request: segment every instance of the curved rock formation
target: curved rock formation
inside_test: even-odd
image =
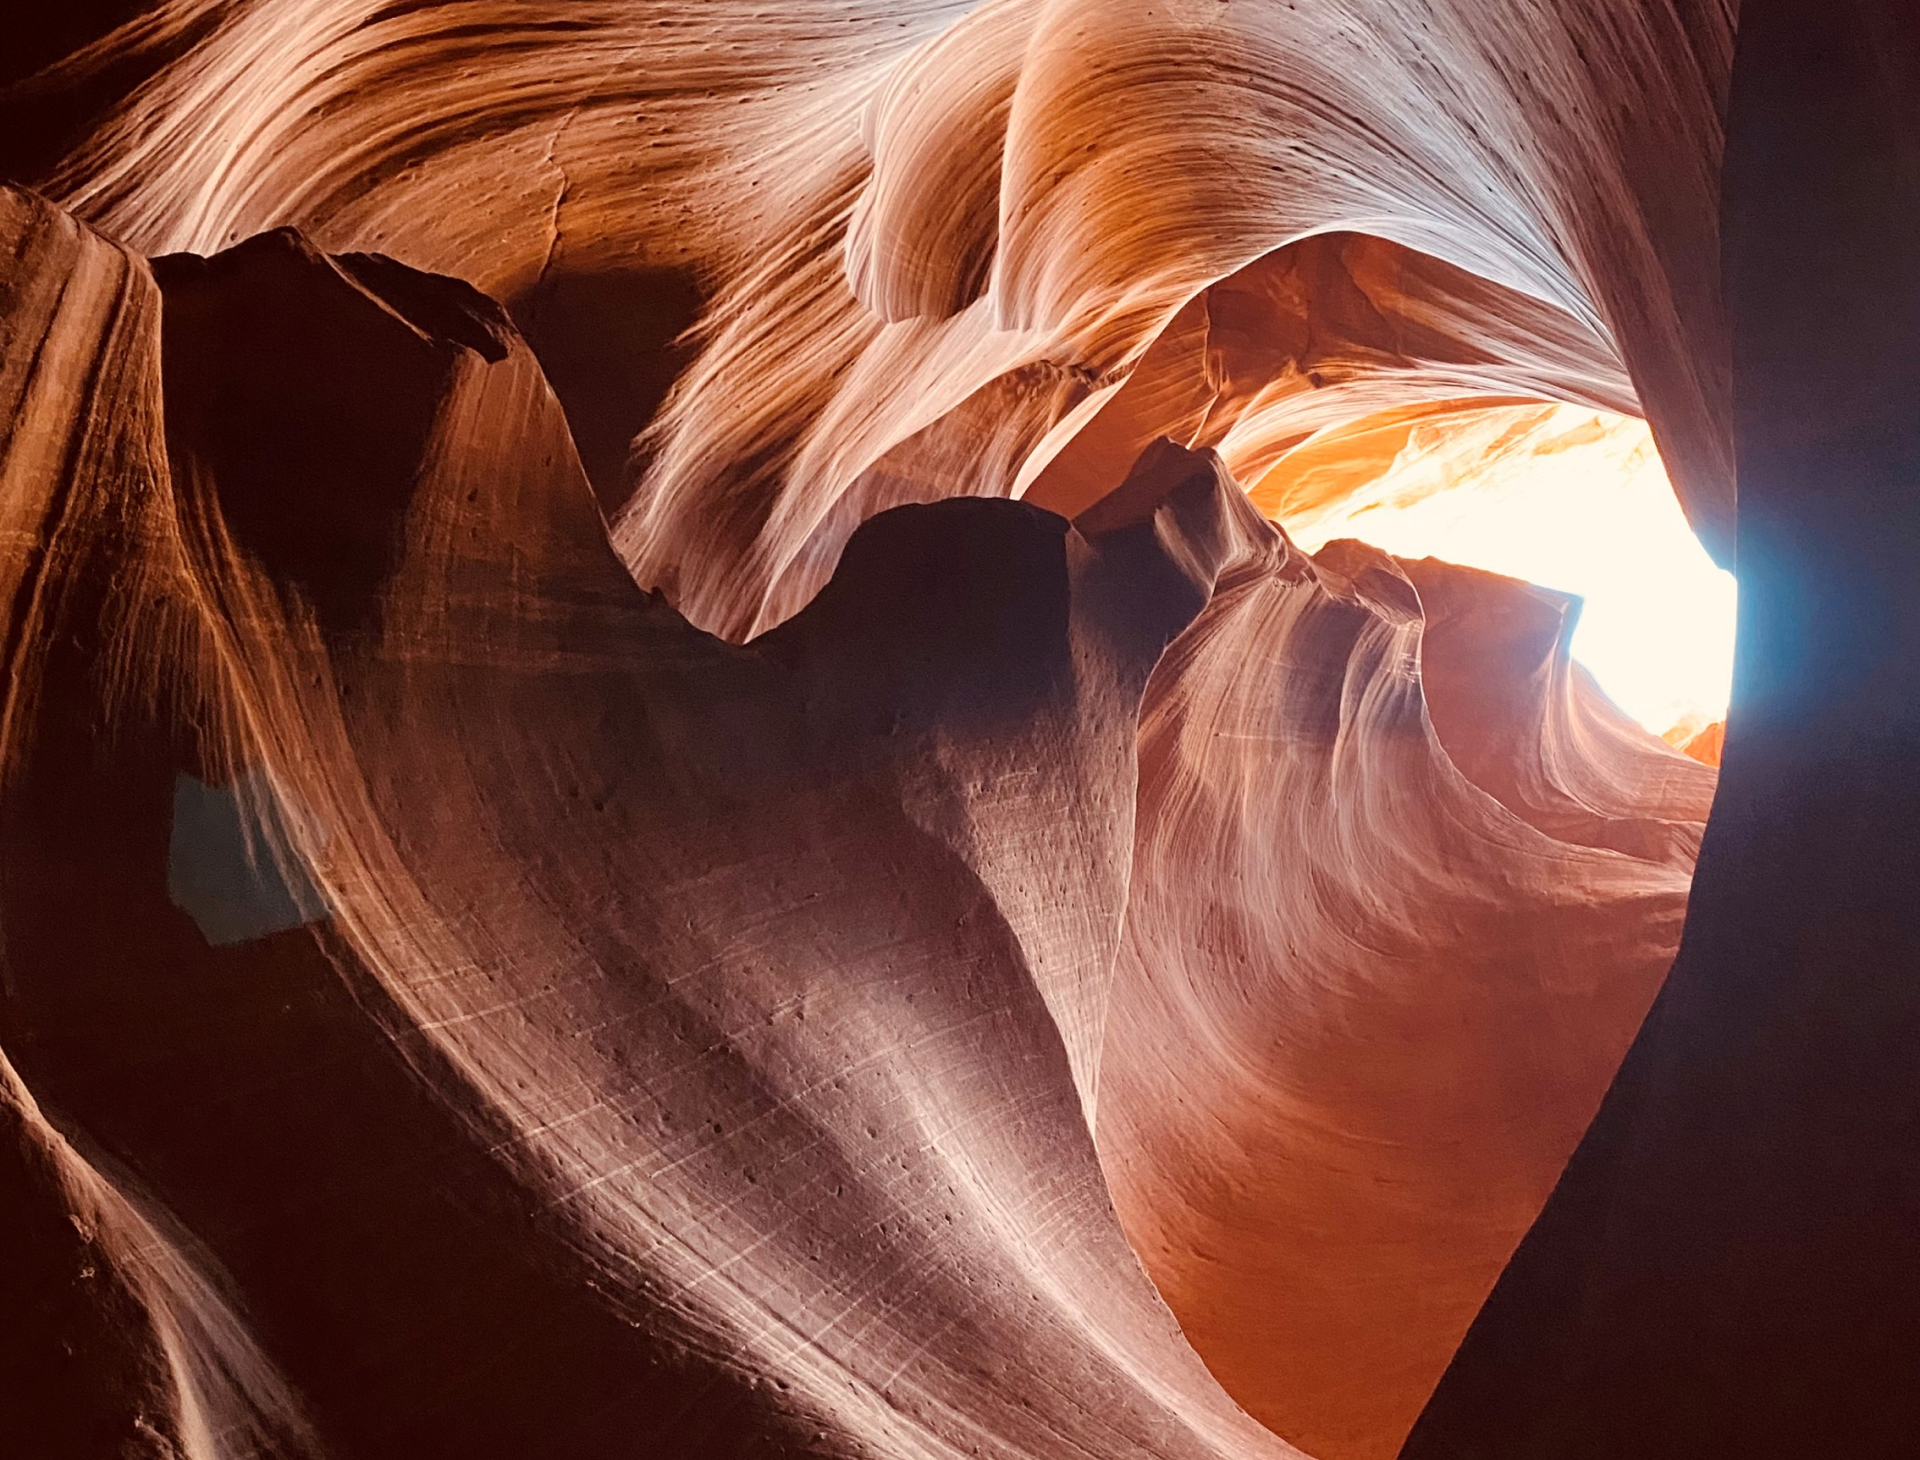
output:
[[[1231,697],[1252,737],[1271,714],[1305,735],[1303,767],[1215,756],[1206,774],[1258,774],[1277,800],[1246,806],[1232,833],[1264,845],[1331,746],[1423,745],[1426,770],[1369,769],[1378,796],[1434,777],[1530,876],[1566,855],[1456,773],[1426,725],[1408,654],[1420,601],[1385,559],[1343,596],[1346,630],[1289,650],[1270,613],[1313,614],[1319,579],[1205,458],[1160,448],[1075,528],[1031,505],[959,502],[886,515],[859,533],[819,599],[747,650],[710,640],[635,588],[612,554],[555,401],[500,309],[466,286],[367,255],[324,256],[287,231],[210,258],[132,259],[25,194],[11,194],[17,350],[8,498],[14,540],[37,545],[15,589],[7,747],[7,1042],[35,1093],[197,1240],[258,1327],[241,1349],[294,1400],[257,1410],[331,1452],[626,1452],[633,1444],[884,1452],[1280,1454],[1204,1371],[1134,1264],[1107,1196],[1111,1185],[1149,1271],[1180,1304],[1189,1289],[1138,1213],[1154,1151],[1180,1128],[1150,1119],[1165,1034],[1139,1026],[1153,919],[1183,906],[1155,859],[1183,855],[1183,828],[1162,824],[1163,724]],[[1686,849],[1661,865],[1630,861],[1579,896],[1602,969],[1570,973],[1562,1014],[1595,996],[1615,1014],[1577,1017],[1560,1115],[1526,1138],[1489,1132],[1486,1166],[1514,1184],[1460,1282],[1469,1308],[1549,1180],[1648,994],[1684,890]],[[1202,941],[1186,962],[1199,984],[1291,1005],[1285,969],[1233,978],[1238,951]],[[1209,657],[1221,618],[1277,655],[1267,694],[1234,693],[1246,666]],[[1147,704],[1146,825],[1135,832],[1134,737],[1149,670],[1197,613]],[[1419,1330],[1437,1366],[1466,1313],[1419,1324],[1353,1310],[1357,1328]],[[1309,1403],[1280,1429],[1316,1434],[1343,1383],[1296,1370]],[[88,1353],[77,1373],[151,1426],[149,1407]],[[1289,937],[1349,937],[1340,905],[1304,905]],[[1342,729],[1340,684],[1401,709]],[[1242,1251],[1269,1293],[1289,1293],[1255,1232]],[[245,1453],[225,1430],[199,1438],[168,1432],[188,1453]],[[1377,1089],[1322,1092],[1357,1120]],[[193,1320],[226,1334],[229,1310],[207,1297]],[[1447,1137],[1404,1129],[1410,1165]],[[186,1373],[225,1362],[181,1338]],[[183,1378],[165,1392],[182,1415],[203,1403]],[[1338,1308],[1343,1278],[1328,1264],[1318,1301]]]
[[[1418,6],[1079,0],[877,0],[870,4],[664,4],[312,5],[293,0],[237,8],[166,0],[68,63],[51,83],[69,92],[158,68],[46,176],[57,199],[143,251],[210,250],[292,223],[333,251],[373,249],[523,303],[570,281],[579,300],[621,297],[624,312],[674,319],[697,278],[700,342],[652,431],[617,541],[642,583],[663,587],[696,623],[737,638],[781,620],[813,595],[858,520],[902,501],[1017,492],[1212,286],[1302,240],[1344,229],[1372,236],[1256,268],[1263,289],[1325,289],[1360,351],[1331,361],[1336,377],[1387,375],[1355,398],[1386,404],[1407,351],[1428,377],[1397,392],[1421,400],[1450,372],[1623,405],[1630,379],[1695,523],[1726,553],[1732,504],[1714,193],[1733,26],[1723,0],[1622,7],[1599,0],[1425,0]],[[618,365],[571,383],[573,417],[641,426],[659,332],[604,322]],[[1234,368],[1233,385],[1259,390],[1279,356],[1270,344]],[[1215,299],[1229,330],[1236,300],[1259,303],[1240,282]],[[1327,373],[1309,349],[1298,374]]]
[[[60,1456],[134,1454],[307,1457],[324,1453],[294,1394],[268,1361],[209,1272],[213,1264],[184,1235],[169,1230],[85,1157],[46,1118],[11,1066],[0,1060],[0,1228],[9,1249],[2,1278],[9,1301],[9,1329],[0,1358],[8,1389],[9,1435],[32,1453]]]
[[[1920,1359],[1910,1250],[1912,681],[1908,549],[1913,37],[1885,0],[1749,0],[1729,176],[1731,345],[1721,295],[1721,156],[1736,26],[1727,0],[993,0],[452,2],[95,0],[0,69],[0,167],[39,190],[0,188],[0,1292],[0,1430],[50,1457],[579,1456],[1389,1457],[1908,1453]],[[1283,530],[1351,510],[1414,437],[1476,452],[1492,406],[1522,417],[1556,401],[1645,416],[1702,540],[1746,573],[1744,666],[1717,791],[1718,740],[1676,751],[1624,719],[1568,655],[1574,601],[1534,585],[1339,540],[1309,556]],[[1821,108],[1843,89],[1871,168],[1841,147]]]
[[[1207,597],[1224,504],[1210,479],[1093,538],[1029,507],[961,504],[872,525],[813,608],[748,651],[713,642],[635,588],[612,554],[551,394],[495,306],[463,285],[270,234],[219,257],[140,265],[16,194],[9,220],[34,298],[58,300],[13,397],[37,425],[21,449],[65,444],[21,533],[45,544],[16,593],[7,755],[7,1041],[29,1082],[212,1248],[334,1454],[693,1451],[1047,1454],[1055,1436],[1100,1454],[1282,1454],[1208,1379],[1134,1265],[1108,1205],[1075,1083],[1097,1041],[1122,892],[1138,695],[1158,650]],[[254,875],[310,880],[325,917],[222,947],[170,902],[180,856],[220,856],[180,837],[180,777],[226,786],[252,821]],[[90,311],[74,252],[111,261],[112,307]],[[221,1430],[196,1453],[242,1453]],[[85,1384],[114,1378],[78,1354]]]
[[[1920,235],[1912,138],[1920,107],[1920,30],[1910,9],[1858,0],[1821,8],[1791,0],[1750,0],[1744,9],[1725,201],[1741,482],[1741,634],[1721,778],[1678,960],[1588,1134],[1453,1361],[1404,1452],[1410,1458],[1738,1454],[1900,1456],[1920,1434],[1920,1271],[1912,1239],[1920,1198],[1912,1141],[1920,1116],[1912,1053],[1920,1040],[1916,909],[1916,633],[1908,600],[1916,443],[1910,400],[1920,379]]]
[[[1564,657],[1565,601],[1518,583],[1432,562],[1403,565],[1354,543],[1335,543],[1310,561],[1276,537],[1255,566],[1238,571],[1155,671],[1142,720],[1140,832],[1101,1074],[1099,1145],[1123,1224],[1197,1350],[1250,1412],[1316,1456],[1391,1456],[1580,1136],[1670,962],[1713,777],[1609,712]]]

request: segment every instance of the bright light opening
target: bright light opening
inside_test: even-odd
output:
[[[1385,469],[1353,491],[1352,467],[1340,468],[1338,443],[1327,440],[1324,466],[1316,466],[1313,442],[1257,483],[1253,496],[1309,552],[1336,538],[1355,537],[1402,557],[1433,556],[1580,595],[1585,603],[1571,649],[1615,702],[1653,732],[1675,738],[1725,716],[1730,682],[1735,624],[1735,582],[1708,557],[1684,519],[1644,422],[1573,406],[1517,405],[1415,417],[1408,412],[1382,431],[1363,422],[1342,431],[1367,441]]]

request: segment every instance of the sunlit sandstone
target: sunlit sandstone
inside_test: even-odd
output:
[[[1831,5],[1832,48],[1794,46],[1802,0],[1750,0],[1743,143],[1721,201],[1736,18],[1720,1],[829,0],[439,5],[165,0],[64,13],[1,98],[0,306],[0,837],[0,1287],[21,1297],[0,1352],[3,1426],[46,1457],[741,1456],[1413,1460],[1643,1454],[1905,1454],[1901,1124],[1910,1112],[1907,743],[1899,409],[1920,372],[1832,260],[1872,259],[1881,295],[1908,298],[1913,191],[1890,163],[1883,218],[1803,120],[1841,96],[1871,158],[1920,87],[1911,39],[1871,0]],[[1519,525],[1556,512],[1547,465],[1640,497],[1564,547],[1708,587],[1664,612],[1718,633],[1732,603],[1702,553],[1743,571],[1743,679],[1620,707],[1576,657],[1583,592]],[[1807,216],[1832,217],[1844,251],[1805,243]]]

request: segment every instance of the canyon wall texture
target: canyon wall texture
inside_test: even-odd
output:
[[[272,232],[217,256],[141,260],[23,192],[11,194],[9,540],[18,544],[7,721],[6,1047],[18,1057],[22,1158],[61,1171],[25,1188],[43,1225],[65,1209],[90,1246],[84,1282],[44,1240],[16,1249],[25,1280],[87,1298],[14,1336],[63,1386],[18,1389],[37,1431],[82,1454],[78,1425],[200,1453],[454,1453],[629,1453],[635,1444],[724,1452],[945,1453],[1254,1454],[1285,1449],[1234,1405],[1357,1454],[1392,1446],[1578,1135],[1671,950],[1711,776],[1592,706],[1565,662],[1564,603],[1519,584],[1340,546],[1311,562],[1254,512],[1215,458],[1163,443],[1077,526],[1030,504],[963,500],[890,512],[860,530],[817,600],[745,649],[706,637],[624,572],[537,365],[497,305],[462,283]],[[1506,728],[1424,697],[1421,580],[1518,624],[1514,650],[1428,676],[1514,705]],[[1620,739],[1611,810],[1527,772],[1568,765],[1566,729]],[[1199,1251],[1225,1253],[1239,1290],[1300,1308],[1281,1333],[1188,1280]],[[1250,1228],[1228,1164],[1323,1166]],[[1385,1166],[1369,1177],[1315,1140],[1311,1111],[1376,1127]],[[1339,1216],[1377,1229],[1318,1253],[1294,1240]],[[1238,1036],[1261,1063],[1214,1067],[1204,1051]],[[1154,1006],[1184,985],[1207,1001],[1171,1017]],[[1417,1317],[1391,1301],[1403,1282],[1430,1293]],[[1391,1335],[1399,1401],[1375,1379]],[[1381,1211],[1379,1179],[1416,1193]]]
[[[53,130],[34,97],[102,98],[15,172],[142,253],[211,252],[278,225],[301,226],[323,250],[368,250],[464,279],[507,304],[550,363],[630,568],[701,626],[737,639],[781,620],[813,596],[857,522],[899,502],[1021,492],[1092,417],[1114,413],[1094,439],[1173,433],[1186,444],[1216,393],[1228,463],[1242,479],[1282,441],[1341,415],[1446,394],[1539,393],[1647,412],[1689,514],[1717,554],[1730,555],[1733,498],[1715,194],[1734,24],[1727,0],[1451,0],[1270,3],[1266,0],[863,0],[860,4],[571,0],[559,4],[165,0],[36,81],[17,131]],[[698,325],[684,361],[659,358],[685,324]],[[1180,394],[1157,429],[1140,396]],[[616,444],[648,427],[629,476]]]
[[[1920,1268],[1912,1241],[1920,1211],[1913,1142],[1919,1112],[1912,1055],[1920,1025],[1915,973],[1916,640],[1906,589],[1915,523],[1913,392],[1920,379],[1920,239],[1913,209],[1919,195],[1920,27],[1907,7],[1749,0],[1743,18],[1724,206],[1740,476],[1741,635],[1718,799],[1702,850],[1685,939],[1664,990],[1576,1157],[1473,1328],[1404,1453],[1410,1457],[1798,1454],[1902,1455],[1920,1433]]]
[[[1911,1160],[1911,634],[1905,600],[1915,34],[1890,4],[1750,0],[1741,27],[1721,0],[1020,0],[746,4],[160,0],[75,6],[8,64],[0,138],[0,604],[0,1295],[0,1429],[46,1457],[1159,1457],[1905,1454],[1920,1432]],[[1413,438],[1443,439],[1476,410],[1542,401],[1645,416],[1701,539],[1743,572],[1741,682],[1723,737],[1676,750],[1623,717],[1568,654],[1578,601],[1530,584],[1339,540],[1309,555],[1285,530],[1367,491]]]

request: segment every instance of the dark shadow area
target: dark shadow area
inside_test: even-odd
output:
[[[1898,1460],[1920,1453],[1920,761],[1920,621],[1911,568],[1920,549],[1920,430],[1912,408],[1920,376],[1920,20],[1906,0],[1748,0],[1742,11],[1722,196],[1725,291],[1732,331],[1741,589],[1734,689],[1715,807],[1704,838],[1679,958],[1594,1123],[1462,1345],[1402,1452],[1403,1460],[1675,1460],[1822,1456]]]
[[[41,187],[60,161],[104,119],[108,111],[213,30],[220,16],[210,8],[174,36],[144,47],[117,47],[111,59],[68,73],[46,74],[49,69],[154,7],[146,0],[64,0],[55,4],[18,6],[9,17],[5,45],[0,46],[0,178]]]
[[[552,271],[510,304],[509,311],[562,404],[584,468],[604,515],[611,520],[632,494],[635,473],[628,468],[632,440],[650,422],[694,350],[677,340],[698,317],[703,298],[691,270],[680,268],[640,268],[586,272]]]

